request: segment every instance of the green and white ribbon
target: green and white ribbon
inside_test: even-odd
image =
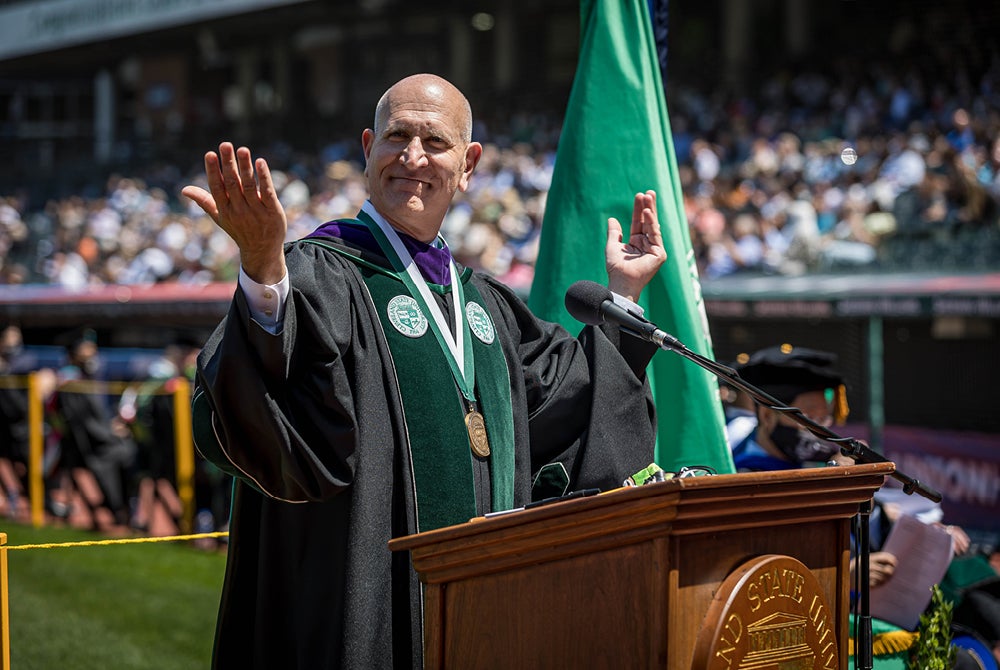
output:
[[[373,207],[370,202],[365,202],[358,218],[367,225],[385,255],[397,270],[399,277],[424,313],[430,315],[430,326],[451,368],[452,373],[463,396],[471,403],[475,403],[475,370],[470,331],[465,322],[464,291],[454,260],[449,258],[450,281],[454,330],[450,328],[443,312],[431,294],[426,282],[398,234]],[[446,249],[447,245],[439,235],[438,242]]]

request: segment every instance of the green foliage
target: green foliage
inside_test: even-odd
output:
[[[223,553],[201,551],[180,542],[166,542],[45,549],[8,550],[10,603],[11,667],[23,670],[69,667],[84,670],[114,668],[122,670],[174,670],[209,667],[225,561]],[[55,528],[36,529],[4,523],[9,546],[46,543],[100,540],[94,533]]]
[[[910,670],[951,670],[955,661],[956,651],[952,643],[951,627],[953,604],[944,598],[941,588],[935,584],[932,589],[932,598],[929,608],[920,616],[919,637],[914,647],[909,666]]]

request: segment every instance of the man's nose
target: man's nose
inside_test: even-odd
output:
[[[422,143],[419,137],[413,137],[403,150],[400,156],[400,160],[403,165],[411,168],[420,167],[426,163],[426,153],[423,148]]]
[[[807,418],[824,427],[830,427],[833,423],[833,417],[831,413],[827,412],[804,412]]]

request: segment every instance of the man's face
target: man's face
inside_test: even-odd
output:
[[[825,392],[820,390],[801,393],[794,398],[791,405],[800,409],[805,416],[821,426],[828,427],[833,423],[831,403],[827,401]],[[792,419],[782,415],[778,422],[792,426],[800,425]]]
[[[0,357],[6,358],[10,358],[21,350],[23,343],[20,329],[12,326],[7,326],[0,334]]]
[[[92,342],[87,341],[79,343],[75,348],[71,360],[86,376],[92,376],[96,373],[99,366],[98,352],[96,344]]]
[[[397,91],[388,101],[375,130],[366,129],[362,135],[370,199],[377,210],[397,229],[425,242],[433,241],[457,190],[466,190],[472,172],[482,152],[480,144],[463,141],[462,132],[467,123],[465,110],[460,100],[431,86],[406,86]]]
[[[793,462],[816,461],[826,460],[836,452],[836,447],[830,443],[815,437],[806,429],[789,416],[760,406],[758,410],[759,426],[757,434],[757,442],[772,454]],[[805,416],[821,426],[828,427],[832,424],[832,414],[831,407],[823,391],[811,391],[797,395],[789,405],[798,408]]]

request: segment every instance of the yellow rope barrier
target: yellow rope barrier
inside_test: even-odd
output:
[[[225,531],[160,537],[145,537],[112,539],[55,543],[47,543],[16,545],[8,545],[4,548],[8,550],[45,549],[92,546],[148,543],[192,540],[210,538],[228,537],[229,533]]]
[[[139,388],[147,395],[173,395],[174,399],[178,488],[183,510],[180,518],[181,531],[191,530],[194,507],[192,483],[194,472],[190,411],[190,386],[186,379],[178,378],[177,384],[156,386],[147,382],[129,382],[86,380],[74,380],[63,383],[58,390],[64,393],[92,393],[112,395],[120,394],[130,389]],[[184,541],[228,537],[229,532],[214,532],[155,537],[122,538],[72,542],[8,545],[6,533],[0,532],[0,670],[10,670],[10,660],[8,567],[7,563],[8,551]],[[35,373],[23,376],[0,376],[0,388],[26,389],[29,402],[29,494],[32,525],[39,528],[44,522],[42,473],[44,421],[42,393]]]
[[[109,395],[119,395],[128,390],[157,380],[140,379],[132,381],[85,379],[73,379],[62,382],[56,390],[65,393],[73,393]],[[0,375],[0,388],[11,389],[27,389],[32,372],[27,375]],[[174,391],[161,388],[154,388],[155,384],[150,384],[149,388],[142,391],[148,395],[170,395]]]
[[[9,590],[8,585],[8,550],[23,550],[46,549],[92,546],[149,543],[228,537],[228,531],[215,532],[157,537],[142,537],[54,543],[44,543],[17,545],[7,545],[7,533],[0,531],[0,670],[10,670]]]

